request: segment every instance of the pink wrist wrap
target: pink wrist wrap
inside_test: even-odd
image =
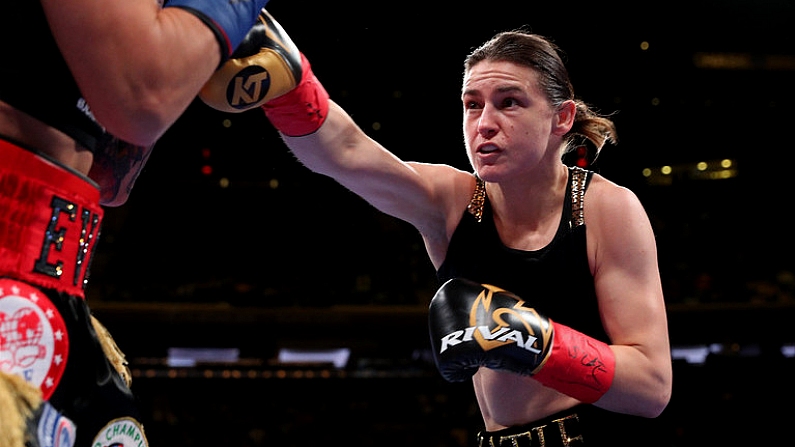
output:
[[[555,323],[552,350],[542,368],[532,376],[544,385],[568,395],[586,403],[596,402],[611,386],[615,371],[615,358],[614,354],[607,344],[590,337],[564,325]]]

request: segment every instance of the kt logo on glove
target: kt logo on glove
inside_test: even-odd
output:
[[[253,109],[294,89],[301,80],[303,75],[301,58],[299,50],[281,27],[268,12],[263,9],[256,24],[231,56],[216,72],[200,91],[199,96],[206,104],[218,110],[234,113],[242,112]]]

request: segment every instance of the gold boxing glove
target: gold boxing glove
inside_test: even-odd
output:
[[[301,56],[299,50],[282,28],[265,9],[262,9],[257,22],[233,54],[213,75],[199,93],[199,97],[205,104],[220,111],[238,113],[253,109],[294,89],[301,80],[303,75]]]

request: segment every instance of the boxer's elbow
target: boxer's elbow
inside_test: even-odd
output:
[[[650,388],[652,391],[647,398],[645,406],[641,410],[641,416],[649,418],[655,418],[661,415],[668,405],[671,399],[672,393],[672,381],[670,373],[660,373],[655,378],[656,383]]]

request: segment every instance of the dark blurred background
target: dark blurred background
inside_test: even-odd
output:
[[[550,37],[563,48],[577,95],[603,112],[614,113],[620,143],[606,147],[596,160],[585,154],[589,167],[636,192],[646,207],[656,231],[675,357],[674,398],[661,419],[670,426],[671,445],[746,445],[779,438],[778,426],[792,420],[793,410],[768,410],[769,402],[793,399],[795,280],[792,252],[795,241],[791,223],[795,60],[795,1],[539,2],[492,1],[445,6],[405,3],[366,3],[272,0],[268,8],[312,62],[314,71],[330,93],[368,133],[403,159],[446,163],[468,169],[462,141],[460,91],[465,54],[498,31],[524,26]],[[438,283],[419,236],[408,224],[380,214],[331,180],[309,172],[293,158],[259,110],[233,115],[214,111],[197,100],[158,145],[127,205],[108,210],[88,292],[93,311],[111,330],[133,369],[151,445],[242,446],[306,446],[341,440],[350,445],[470,446],[481,421],[469,386],[443,383],[428,358],[425,311]],[[316,352],[346,348],[350,354],[343,367],[321,362],[286,363],[277,357],[284,348]],[[186,366],[175,365],[172,348],[215,349],[234,358],[202,358]]]

